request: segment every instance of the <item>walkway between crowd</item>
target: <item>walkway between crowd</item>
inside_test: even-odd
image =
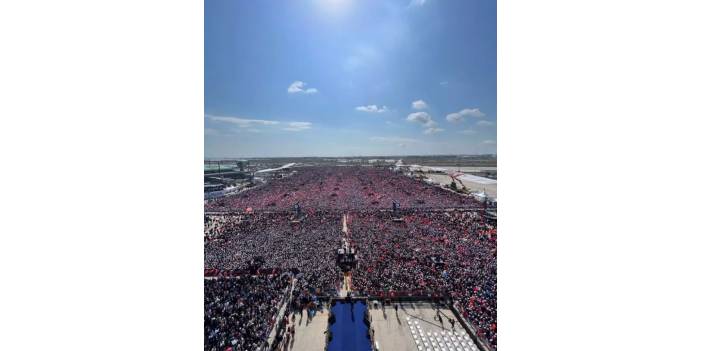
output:
[[[345,213],[342,218],[342,232],[346,235],[348,233],[347,222],[347,216]]]
[[[351,288],[351,274],[344,274],[342,279],[342,283],[340,288],[338,292],[338,296],[345,297]],[[342,239],[345,243],[349,243],[348,235],[347,216],[345,213],[342,217]]]
[[[267,341],[268,345],[272,345],[275,339],[276,335],[276,326],[278,326],[280,322],[285,316],[285,312],[288,304],[289,304],[292,297],[292,293],[294,290],[297,279],[293,279],[290,289],[278,310],[278,312],[275,318],[274,326],[270,333]]]

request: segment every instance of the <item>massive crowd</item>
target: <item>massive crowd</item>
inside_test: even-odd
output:
[[[261,350],[273,327],[277,313],[287,288],[290,286],[291,278],[288,274],[265,276],[244,276],[232,278],[204,279],[204,351],[216,350],[241,351]]]
[[[480,205],[475,200],[408,177],[388,169],[365,167],[309,167],[297,171],[293,175],[280,179],[273,179],[263,186],[254,188],[238,194],[210,201],[205,206],[207,211],[243,211],[248,208],[259,209],[287,210],[299,202],[304,208],[325,209],[345,209],[390,208],[393,200],[398,201],[403,208],[475,207]]]
[[[292,213],[258,213],[235,215],[212,216],[211,222],[205,233],[205,268],[221,270],[247,270],[253,273],[259,270],[276,269],[280,271],[289,271],[297,274],[299,287],[303,290],[307,289],[323,295],[334,295],[341,281],[341,273],[335,262],[335,253],[341,244],[341,214],[324,211],[304,213],[305,218],[297,224],[291,221]]]
[[[353,289],[369,295],[407,294],[422,295],[433,294],[452,297],[463,314],[491,344],[496,345],[496,225],[485,222],[478,212],[452,211],[424,212],[415,211],[405,213],[403,222],[391,221],[391,214],[379,212],[365,212],[347,215],[349,235],[359,254],[359,268],[353,272]]]
[[[318,167],[299,171],[293,176],[273,181],[244,193],[210,202],[206,206],[206,210],[235,210],[232,214],[205,215],[205,275],[223,276],[222,272],[235,272],[240,278],[206,280],[206,350],[224,345],[243,347],[247,340],[252,340],[250,346],[261,341],[262,333],[268,335],[274,303],[288,284],[288,276],[297,278],[288,309],[299,311],[304,308],[316,309],[318,296],[334,296],[342,281],[342,274],[335,261],[336,250],[341,246],[342,215],[347,214],[348,239],[358,254],[358,266],[352,273],[352,289],[366,295],[401,294],[450,296],[463,316],[475,326],[482,337],[496,347],[496,224],[483,216],[481,212],[466,209],[480,206],[475,200],[425,184],[389,170],[353,167]],[[295,222],[292,207],[299,202],[302,206],[304,219]],[[399,213],[377,210],[391,208],[393,200],[400,201]],[[251,322],[251,313],[258,310],[261,314]],[[272,278],[261,274],[277,273]],[[392,221],[401,216],[403,221]],[[237,302],[226,305],[231,299]]]

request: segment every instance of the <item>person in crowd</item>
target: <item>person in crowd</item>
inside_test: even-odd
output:
[[[271,276],[245,276],[233,278],[224,278],[208,279],[204,280],[205,334],[205,350],[220,350],[228,348],[233,351],[248,350],[254,350],[265,343],[272,329],[278,305],[290,283],[289,277],[285,275],[273,275]]]

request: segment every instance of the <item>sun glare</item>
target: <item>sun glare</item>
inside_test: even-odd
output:
[[[341,15],[348,11],[352,1],[350,0],[318,0],[322,9],[324,10],[324,12],[330,15]]]

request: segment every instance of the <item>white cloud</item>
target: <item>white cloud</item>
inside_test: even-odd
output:
[[[485,140],[484,139],[483,144],[492,145],[496,144],[497,143],[493,140]]]
[[[269,126],[278,126],[282,127],[282,130],[291,131],[303,131],[311,128],[312,124],[311,122],[283,122],[270,120],[254,119],[250,119],[228,116],[223,116],[205,115],[205,117],[213,121],[231,123],[249,132],[258,133],[263,131],[252,127]],[[206,134],[213,135],[211,129],[209,132],[206,128]]]
[[[480,108],[467,108],[457,112],[451,113],[446,116],[446,120],[450,122],[455,123],[461,122],[467,117],[473,117],[480,118],[486,115],[478,109]]]
[[[461,134],[468,135],[472,135],[476,134],[476,131],[468,129],[464,130],[458,132]]]
[[[476,123],[477,126],[485,127],[490,126],[494,125],[493,124],[492,122],[484,120],[481,120]]]
[[[251,127],[255,125],[277,125],[281,122],[269,120],[251,119],[240,118],[238,117],[223,116],[205,115],[205,117],[210,119],[214,121],[225,122],[234,124],[242,128],[247,128]]]
[[[412,108],[418,110],[428,109],[428,104],[424,101],[420,99],[412,102]]]
[[[355,108],[358,111],[366,112],[371,113],[382,113],[387,111],[388,110],[386,106],[379,107],[375,105],[369,105],[365,106],[359,106]]]
[[[428,113],[424,112],[417,112],[407,115],[407,121],[421,124],[425,129],[423,133],[426,134],[432,134],[445,130],[441,128],[436,128],[437,124]]]
[[[312,123],[308,122],[290,122],[286,124],[289,126],[282,129],[288,131],[296,131],[294,132],[306,130],[311,128]]]
[[[426,134],[434,134],[438,132],[444,131],[444,129],[440,128],[431,127],[426,129],[425,129],[423,133]]]
[[[313,94],[318,92],[319,91],[315,88],[310,88],[304,89],[307,84],[301,81],[294,81],[287,89],[288,93],[293,94],[297,93],[308,94]]]
[[[451,113],[446,116],[446,120],[450,122],[455,123],[463,121],[464,117],[459,114],[460,113]]]
[[[472,117],[477,117],[477,118],[486,116],[485,115],[485,114],[478,109],[480,108],[466,108],[468,109],[464,109],[459,112],[462,115]]]
[[[441,86],[446,86],[448,85],[448,81],[443,81],[441,82],[440,83]]]
[[[431,127],[435,125],[436,124],[432,119],[431,115],[430,115],[426,112],[417,112],[413,113],[410,113],[407,117],[407,121],[413,122],[415,123],[419,123],[425,126],[426,127]]]

